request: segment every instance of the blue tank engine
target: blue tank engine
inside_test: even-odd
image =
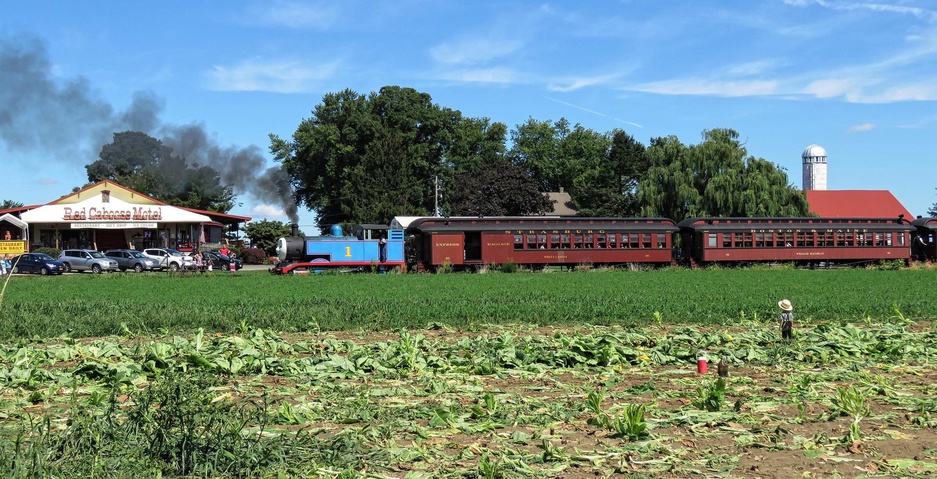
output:
[[[279,264],[270,270],[272,274],[305,273],[337,268],[360,269],[376,267],[382,270],[404,266],[404,230],[390,228],[386,225],[364,224],[355,227],[351,236],[344,235],[342,227],[336,224],[331,227],[330,236],[297,236],[298,228],[293,226],[293,236],[278,239],[276,249]]]

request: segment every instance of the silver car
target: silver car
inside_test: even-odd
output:
[[[128,249],[116,249],[103,252],[105,255],[117,261],[120,270],[125,271],[129,269],[139,273],[144,271],[161,269],[159,261],[151,258],[136,250]]]
[[[172,271],[176,271],[180,269],[190,269],[194,268],[194,259],[173,248],[147,248],[142,251],[148,257],[157,260],[160,267]]]
[[[98,251],[86,249],[68,249],[61,251],[57,260],[64,264],[66,272],[77,271],[90,271],[94,273],[101,273],[105,271],[114,271],[118,270],[118,263],[114,260],[105,256],[104,254]]]

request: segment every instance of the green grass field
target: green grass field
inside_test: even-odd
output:
[[[265,271],[181,277],[164,274],[67,275],[63,277],[14,277],[7,287],[0,312],[0,477],[15,479],[41,477],[338,479],[704,477],[930,477],[937,472],[937,343],[934,270],[669,270],[502,274],[269,276]],[[776,302],[783,297],[793,300],[796,316],[793,343],[779,341]],[[710,374],[696,374],[696,357],[701,350],[710,358]],[[720,359],[731,367],[726,379],[713,374]]]
[[[262,271],[183,277],[155,274],[67,275],[63,277],[14,277],[7,288],[0,313],[0,339],[103,336],[128,332],[161,334],[186,331],[234,332],[246,326],[284,331],[381,330],[424,327],[432,323],[480,329],[490,324],[587,324],[639,326],[661,321],[686,324],[730,324],[740,318],[757,317],[769,322],[775,320],[778,299],[789,298],[794,303],[797,321],[883,319],[898,314],[917,319],[937,319],[937,303],[933,300],[937,277],[934,270],[907,270],[889,271],[852,269],[825,271],[751,269],[701,271],[669,269],[657,271],[606,271],[536,274],[455,274],[272,276]]]

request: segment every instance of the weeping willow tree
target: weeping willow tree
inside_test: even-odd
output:
[[[738,139],[738,133],[730,128],[703,131],[703,141],[697,145],[685,146],[674,136],[653,139],[647,151],[649,167],[638,186],[638,199],[643,215],[667,217],[679,221],[687,217],[776,216],[808,216],[808,206],[805,195],[789,184],[787,174],[772,162],[750,156]]]

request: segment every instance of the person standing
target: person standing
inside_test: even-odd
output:
[[[792,303],[787,299],[783,299],[777,303],[782,311],[779,316],[779,322],[782,339],[786,342],[792,342],[792,331],[794,315]]]

